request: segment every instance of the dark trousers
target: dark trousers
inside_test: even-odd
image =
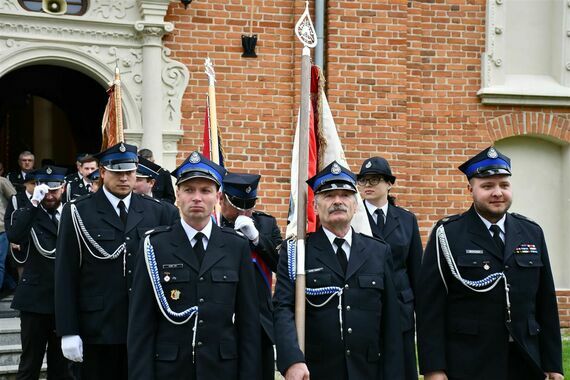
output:
[[[127,371],[127,352],[126,345],[83,344],[83,362],[81,366],[81,380],[124,380],[128,378]]]
[[[72,379],[69,369],[67,359],[64,358],[61,349],[61,340],[55,335],[55,320],[54,315],[33,313],[20,311],[22,352],[19,365],[17,377],[18,380],[37,380],[39,377],[43,360],[47,344],[47,374],[49,380],[62,379]]]
[[[261,336],[261,354],[262,376],[262,380],[275,380],[275,361],[273,344],[265,332],[262,327]]]

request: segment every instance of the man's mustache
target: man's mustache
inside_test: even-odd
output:
[[[349,208],[343,205],[334,205],[327,210],[329,214],[338,211],[347,212]]]

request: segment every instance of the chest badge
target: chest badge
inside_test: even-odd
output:
[[[180,290],[176,289],[172,289],[170,293],[170,298],[173,300],[179,300],[181,294]]]
[[[168,274],[170,273],[165,273],[165,277],[164,275],[163,279],[165,282],[169,282],[171,279],[170,275]]]

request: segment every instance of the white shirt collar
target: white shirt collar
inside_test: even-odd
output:
[[[118,206],[119,202],[122,200],[125,205],[125,206],[127,213],[130,208],[130,203],[132,195],[132,192],[128,194],[125,198],[121,199],[117,197],[108,191],[105,186],[102,186],[103,190],[104,193],[107,198],[113,207],[117,214],[118,215],[120,215],[120,212],[117,206]]]
[[[32,198],[33,194],[28,192],[29,191],[25,191],[25,193],[28,199],[31,199]]]
[[[386,220],[389,203],[387,201],[382,207],[378,207],[369,202],[370,201],[365,200],[365,205],[369,211],[370,215],[372,215],[374,220],[376,221],[377,217],[376,211],[377,209],[381,209],[383,211],[385,220]]]
[[[477,214],[483,222],[488,230],[489,230],[492,225],[495,224],[500,228],[502,234],[505,234],[506,230],[505,229],[506,213],[497,223],[492,223],[483,217],[478,213]]]
[[[202,232],[205,236],[203,239],[204,250],[206,250],[211,235],[213,223],[211,218],[209,218],[208,224],[200,231],[197,230],[185,222],[182,217],[180,220],[183,228],[186,233],[188,238],[193,246],[195,242],[194,236],[199,232]]]
[[[345,240],[345,242],[342,247],[346,254],[348,260],[350,253],[350,248],[352,244],[352,228],[350,228],[346,235],[343,237],[339,237]],[[334,238],[340,238],[323,226],[322,228],[330,243],[333,248],[333,251],[336,252],[338,248],[334,242]]]

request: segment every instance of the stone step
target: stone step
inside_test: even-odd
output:
[[[0,318],[12,318],[17,317],[19,316],[19,312],[17,310],[13,310],[10,306],[13,299],[13,295],[10,295],[0,299]]]
[[[15,380],[18,372],[18,365],[2,365],[4,366],[0,366],[0,380]],[[42,367],[40,375],[39,380],[45,380],[47,377],[47,366],[45,362],[42,365]]]
[[[20,360],[21,350],[21,345],[18,344],[14,345],[6,345],[0,346],[0,366],[18,365]]]
[[[20,318],[0,318],[0,347],[8,345],[8,346],[19,345],[21,344],[20,337]]]

